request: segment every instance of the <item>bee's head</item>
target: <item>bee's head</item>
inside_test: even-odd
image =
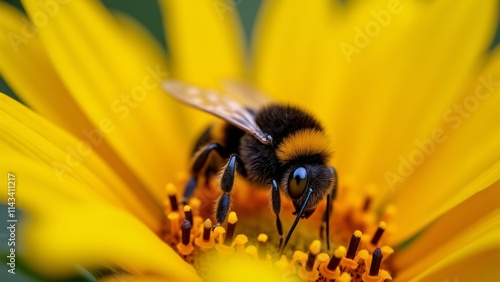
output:
[[[279,256],[281,256],[300,218],[308,218],[315,210],[320,201],[324,199],[333,189],[333,182],[335,175],[334,170],[330,167],[326,166],[323,162],[312,162],[310,158],[308,162],[301,161],[294,164],[289,165],[285,172],[281,181],[281,186],[287,196],[291,198],[295,208],[295,213],[296,217],[286,236],[284,243],[280,249]]]
[[[308,194],[309,188],[313,190],[305,206],[302,218],[308,218],[314,211],[317,205],[331,192],[333,180],[333,173],[330,167],[323,164],[318,164],[304,163],[291,166],[285,173],[281,183],[284,191],[289,196],[293,203],[295,208],[294,214],[297,214],[304,204]]]

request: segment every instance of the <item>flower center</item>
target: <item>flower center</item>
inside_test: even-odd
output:
[[[335,247],[331,250],[322,249],[321,241],[317,237],[318,233],[299,231],[293,235],[284,255],[278,258],[278,244],[270,241],[267,234],[274,234],[273,224],[263,224],[257,212],[240,220],[234,211],[230,212],[226,224],[222,226],[213,226],[211,219],[201,217],[214,209],[211,205],[202,205],[202,200],[194,198],[182,207],[178,203],[177,192],[173,184],[168,184],[166,189],[167,197],[165,204],[166,223],[163,238],[183,259],[194,266],[201,277],[210,276],[212,262],[222,259],[242,258],[262,264],[265,268],[274,267],[285,281],[294,281],[298,279],[309,281],[368,281],[373,282],[384,281],[392,278],[386,269],[390,266],[387,259],[395,251],[385,244],[390,221],[396,210],[393,206],[386,207],[379,219],[375,220],[375,214],[371,209],[373,198],[373,189],[368,189],[364,199],[358,203],[348,199],[349,187],[342,187],[335,203],[332,219],[332,234],[330,239]],[[317,209],[326,209],[323,205]]]

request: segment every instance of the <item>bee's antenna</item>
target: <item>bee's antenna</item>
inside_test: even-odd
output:
[[[305,199],[288,233],[286,237],[283,245],[282,245],[280,250],[279,253],[278,259],[281,258],[282,255],[291,236],[297,224],[303,213],[308,202],[313,191],[312,188],[309,188]]]

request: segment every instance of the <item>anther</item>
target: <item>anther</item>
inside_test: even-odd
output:
[[[203,233],[201,237],[197,237],[194,241],[197,246],[202,250],[207,250],[212,248],[215,244],[213,237],[211,236],[211,232],[212,222],[208,218],[203,224]]]
[[[190,231],[192,226],[190,222],[188,220],[184,220],[182,226],[181,224],[182,240],[182,244],[187,245],[189,244],[190,240]]]
[[[170,203],[171,211],[178,211],[178,204],[176,196],[176,189],[174,185],[170,183],[166,185],[166,191],[169,198]]]
[[[390,223],[394,216],[397,212],[397,209],[395,205],[391,204],[386,207],[381,217],[381,220],[387,223]]]
[[[260,233],[262,234],[259,234],[257,239],[259,243],[258,246],[258,256],[259,260],[266,260],[267,256],[267,243],[268,237],[266,234]]]
[[[365,199],[362,210],[365,212],[368,211],[369,208],[371,204],[372,198],[368,196]]]
[[[238,234],[233,241],[233,247],[235,244],[237,253],[241,254],[245,253],[245,244],[248,243],[248,239],[246,235],[242,234]]]
[[[377,230],[372,238],[371,243],[373,245],[377,245],[380,239],[386,228],[386,223],[382,221],[382,223],[381,221]]]
[[[346,255],[341,261],[342,269],[340,269],[344,272],[354,269],[358,268],[359,254],[361,252],[365,250],[361,250],[356,256],[357,251],[362,235],[364,235],[360,232],[362,231],[356,230],[351,238],[351,239],[348,250]]]
[[[194,197],[189,200],[189,206],[190,206],[194,216],[198,216],[200,215],[200,211],[201,201],[199,198]]]
[[[202,218],[199,216],[194,216],[193,221],[193,227],[191,231],[193,236],[196,237],[197,237],[203,232],[203,228],[202,227],[204,222]],[[200,228],[195,228],[198,227]]]
[[[358,252],[356,258],[354,259],[356,262],[362,260],[367,261],[369,259],[370,255],[368,251],[369,250],[363,249],[359,251]]]
[[[330,260],[327,266],[327,268],[331,271],[332,271],[336,270],[342,258],[346,256],[347,251],[345,247],[341,246],[339,246],[335,251],[333,256]]]
[[[301,251],[297,250],[293,253],[291,264],[295,264],[295,263],[300,261],[301,262],[306,260],[307,258],[307,254]]]
[[[185,205],[184,208],[185,219],[189,221],[191,225],[192,227],[194,223],[193,220],[193,215],[191,207],[189,205]]]
[[[310,251],[308,255],[307,261],[305,267],[306,271],[312,271],[313,269],[314,264],[316,260],[316,258],[320,251],[321,246],[321,242],[318,240],[314,240],[311,245],[310,247]]]
[[[254,259],[256,259],[258,252],[256,247],[252,245],[249,246],[245,248],[245,252],[246,254]]]
[[[346,256],[346,258],[350,259],[354,259],[355,255],[357,250],[362,236],[362,232],[358,230],[356,230],[352,236],[350,241],[348,250]]]
[[[369,185],[366,189],[365,201],[364,202],[362,209],[363,212],[367,212],[371,206],[372,200],[375,194],[376,188],[374,185]]]
[[[170,234],[176,236],[178,236],[179,228],[180,230],[179,218],[179,214],[176,212],[172,212],[168,214],[167,218],[169,219],[170,223]]]
[[[209,241],[210,239],[212,223],[210,219],[208,219],[204,222],[203,229],[203,241]]]
[[[181,243],[177,243],[177,248],[180,254],[184,255],[188,255],[192,253],[194,251],[194,247],[190,243],[191,236],[190,234],[192,226],[190,222],[188,220],[184,220],[184,221],[181,227],[182,236]]]
[[[334,253],[328,264],[321,264],[319,268],[319,269],[324,278],[325,277],[327,281],[334,280],[339,276],[341,272],[340,271],[339,265],[343,257],[345,257],[347,251],[345,247],[341,246],[339,246],[334,252]]]
[[[383,246],[379,249],[381,249],[383,257],[383,260],[387,259],[387,257],[394,253],[394,249],[393,249],[389,246]]]
[[[215,233],[217,237],[218,235],[218,244],[215,245],[216,250],[220,253],[223,254],[231,254],[235,251],[234,250],[232,247],[224,245],[224,235],[226,234],[226,230],[221,226],[217,226],[214,230],[214,235]]]
[[[363,259],[370,261],[370,267],[369,271],[365,271],[362,276],[362,280],[366,282],[381,282],[389,280],[393,280],[391,276],[386,270],[381,269],[381,264],[384,257],[383,252],[380,248],[377,247],[371,256],[371,259],[369,259],[369,255]],[[362,250],[365,251],[367,250]]]
[[[231,245],[232,240],[233,238],[236,225],[236,224],[238,220],[235,212],[231,211],[233,212],[230,212],[228,218],[228,222],[224,244],[228,246]]]
[[[225,229],[221,226],[216,226],[214,229],[214,235],[215,233],[219,244],[220,246],[223,243],[224,239],[224,234],[226,233]]]
[[[301,261],[302,266],[299,270],[298,274],[301,279],[307,281],[316,281],[319,277],[319,273],[317,269],[317,265],[315,264],[316,260],[321,248],[321,242],[318,240],[316,240],[311,243],[309,254],[304,257]]]
[[[382,252],[380,249],[381,248],[376,248],[372,256],[372,260],[369,273],[370,276],[378,276],[382,260],[383,257]]]
[[[314,268],[315,270],[317,267],[318,266],[324,264],[329,261],[330,258],[328,254],[324,253],[319,253],[317,256],[316,262]]]

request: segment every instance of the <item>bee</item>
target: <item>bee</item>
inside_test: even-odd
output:
[[[328,139],[322,126],[313,115],[295,106],[273,103],[255,108],[244,107],[237,99],[210,89],[206,89],[173,80],[163,82],[163,88],[173,97],[186,104],[216,116],[223,120],[222,125],[209,127],[197,141],[191,169],[191,177],[184,190],[183,203],[185,204],[195,191],[200,177],[207,171],[221,171],[220,187],[223,192],[218,201],[215,215],[218,225],[222,224],[227,217],[230,207],[230,195],[232,191],[236,174],[242,176],[254,186],[270,190],[271,206],[276,219],[275,223],[280,239],[280,258],[300,218],[309,218],[320,202],[326,198],[327,203],[320,229],[320,236],[326,231],[326,242],[329,250],[329,219],[337,189],[337,174],[335,169],[328,165],[331,155]],[[283,229],[280,217],[281,207],[281,195],[290,200],[295,208],[293,213],[296,217],[283,243]],[[231,83],[231,88],[247,95],[247,101],[255,100],[259,95],[237,83]],[[221,164],[213,161],[216,154],[225,162]]]

